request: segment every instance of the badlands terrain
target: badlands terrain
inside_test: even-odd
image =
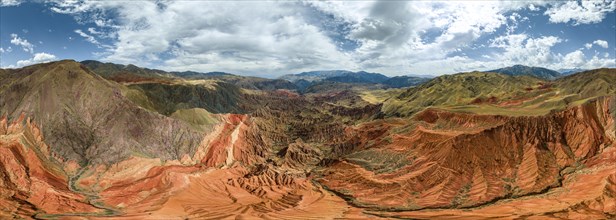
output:
[[[256,219],[356,219],[375,218],[447,219],[616,219],[616,69],[594,69],[565,76],[547,69],[517,66],[485,72],[466,72],[432,78],[412,76],[390,78],[376,73],[341,71],[323,71],[286,75],[278,79],[239,76],[226,73],[171,72],[92,61],[63,60],[15,69],[0,69],[0,219]]]

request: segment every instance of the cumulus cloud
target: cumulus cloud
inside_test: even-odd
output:
[[[13,33],[12,35],[11,33],[11,39],[10,43],[21,47],[25,52],[33,53],[34,51],[34,45],[29,42],[25,39],[20,38],[18,35]]]
[[[42,52],[44,53],[36,53],[32,58],[25,60],[20,60],[16,62],[17,67],[21,67],[35,64],[40,63],[48,62],[52,61],[57,60],[57,57],[55,55],[46,53]]]
[[[518,64],[522,64],[536,66],[545,66],[550,64],[559,59],[558,56],[551,51],[551,47],[563,41],[559,38],[554,36],[544,36],[537,38],[531,38],[524,34],[517,34],[515,35],[508,35],[495,38],[490,45],[492,47],[501,48],[504,50],[500,56],[500,62],[506,65]]]
[[[203,1],[141,1],[137,2],[101,1],[54,1],[50,6],[53,12],[74,15],[78,22],[96,24],[95,28],[74,31],[90,42],[99,46],[103,38],[112,42],[109,46],[103,46],[104,51],[97,53],[102,60],[126,64],[131,63],[139,65],[170,70],[227,71],[236,73],[272,75],[319,69],[341,69],[379,71],[390,74],[419,73],[448,73],[466,68],[476,69],[498,67],[511,64],[519,64],[546,66],[562,61],[567,57],[552,52],[553,46],[566,40],[554,36],[532,37],[526,34],[516,34],[518,25],[528,20],[514,11],[525,9],[535,11],[545,8],[551,22],[571,22],[575,25],[602,21],[608,9],[613,8],[614,2],[582,2],[470,1],[428,2],[371,1],[237,2]],[[477,49],[477,41],[497,32],[503,27],[507,29],[505,36],[498,36],[481,47],[499,51],[493,54],[476,55],[477,59],[488,62],[482,63],[464,54],[465,50]]]
[[[408,5],[398,3],[395,7],[397,11],[403,11],[408,18],[403,23],[390,18],[398,13],[387,14],[385,18],[380,18],[371,14],[361,22],[369,21],[369,28],[381,27],[387,27],[386,31],[381,31],[394,36],[404,36],[402,43],[398,42],[390,43],[388,38],[374,38],[366,40],[361,38],[362,44],[354,55],[361,68],[387,72],[393,72],[397,70],[411,70],[415,72],[433,72],[434,68],[427,68],[426,63],[431,63],[436,59],[440,60],[450,58],[452,54],[468,48],[482,36],[494,32],[508,22],[507,17],[503,16],[504,13],[526,7],[526,2],[468,2],[455,1],[451,2],[414,2]],[[438,71],[452,71],[453,66],[439,66]],[[426,32],[441,32],[433,38],[426,39]],[[390,27],[407,27],[403,32]],[[387,18],[392,25],[388,26],[382,26],[387,23]],[[443,62],[449,65],[455,65],[451,62]]]
[[[572,25],[597,23],[604,19],[607,13],[614,11],[616,8],[616,1],[612,0],[606,0],[604,1],[567,1],[559,3],[553,7],[547,9],[544,14],[549,16],[549,21],[553,23],[565,23],[572,22]]]
[[[608,48],[608,42],[604,40],[597,40],[593,42],[595,44],[604,48]]]
[[[565,55],[563,59],[563,65],[569,68],[573,68],[582,66],[586,63],[586,59],[584,54],[582,51],[578,50],[575,51]]]
[[[338,68],[352,66],[348,55],[340,51],[334,41],[315,25],[305,20],[301,15],[296,15],[305,5],[289,2],[205,2],[178,1],[161,3],[151,2],[88,2],[73,4],[58,3],[53,10],[62,13],[80,13],[91,9],[102,10],[113,10],[117,15],[117,21],[123,25],[114,29],[116,37],[114,43],[103,59],[107,61],[148,65],[158,64],[172,70],[191,69],[204,71],[215,70],[246,72],[266,72],[315,68]],[[76,32],[91,42],[96,39],[82,31]]]
[[[590,69],[594,68],[612,67],[616,66],[616,61],[615,59],[605,58],[601,58],[596,55],[595,55],[589,60],[587,60],[586,64],[581,67],[584,68]]]

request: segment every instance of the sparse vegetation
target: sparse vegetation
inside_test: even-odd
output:
[[[161,129],[160,137],[162,138],[162,144],[165,149],[172,157],[176,159],[181,160],[184,154],[189,154],[189,156],[192,156],[198,147],[200,135],[198,133],[183,129],[177,123],[173,123],[165,129]]]
[[[51,129],[51,134],[55,143],[59,145],[68,147],[74,154],[78,155],[79,161],[82,166],[90,164],[92,158],[98,157],[102,149],[98,146],[102,140],[100,129],[102,118],[84,119],[84,118],[72,116],[68,112],[64,112],[62,117],[60,117],[58,122],[54,123],[56,127]]]

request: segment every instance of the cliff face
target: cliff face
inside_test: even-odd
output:
[[[538,117],[520,117],[480,116],[487,120],[502,121],[499,125],[492,127],[482,127],[473,123],[478,117],[470,115],[463,124],[451,125],[477,129],[468,129],[464,132],[456,128],[454,133],[438,122],[440,117],[438,112],[420,115],[428,119],[409,132],[395,135],[391,143],[382,147],[374,147],[386,152],[406,152],[409,163],[390,173],[376,174],[349,160],[338,162],[325,169],[319,181],[330,189],[345,195],[353,204],[378,209],[410,210],[428,208],[473,207],[504,198],[512,198],[544,192],[548,189],[561,186],[564,172],[584,166],[586,159],[594,157],[614,145],[615,138],[614,119],[610,111],[614,98],[603,98],[580,106]],[[464,118],[466,114],[443,113],[449,122],[456,122],[452,118]]]

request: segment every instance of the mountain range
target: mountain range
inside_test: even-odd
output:
[[[430,78],[410,76],[404,76],[388,77],[382,74],[376,73],[371,73],[363,71],[355,72],[343,70],[332,70],[330,71],[318,71],[304,72],[296,74],[289,74],[279,77],[279,79],[287,80],[295,84],[299,90],[306,90],[312,86],[319,86],[319,84],[343,83],[362,84],[378,84],[390,88],[397,88],[415,86],[428,80]]]
[[[149,79],[166,78],[207,79],[218,79],[241,87],[247,89],[268,90],[285,89],[303,91],[313,91],[317,88],[321,87],[325,84],[339,83],[344,84],[361,84],[375,88],[401,88],[405,87],[416,86],[425,82],[429,81],[432,77],[428,75],[410,75],[389,77],[379,73],[373,73],[362,71],[355,72],[344,70],[314,71],[283,75],[275,79],[269,79],[257,77],[243,76],[222,72],[208,72],[204,73],[192,71],[174,72],[168,72],[154,69],[142,68],[132,65],[124,65],[87,60],[81,62],[82,64],[98,73],[105,78],[117,81],[125,81]],[[534,76],[542,79],[553,80],[564,76],[583,71],[582,69],[572,69],[562,70],[562,74],[556,71],[539,67],[532,67],[521,65],[515,65],[508,67],[492,70],[484,72],[500,73],[513,76],[522,75]],[[311,86],[316,88],[309,89]]]
[[[559,72],[545,68],[539,67],[532,67],[521,65],[516,65],[508,67],[493,70],[485,71],[488,72],[492,72],[505,74],[514,76],[521,75],[529,75],[537,77],[542,79],[553,80],[558,78],[562,75]]]
[[[577,73],[587,71],[587,69],[575,68],[571,69],[559,69],[558,72],[563,76],[571,75]]]
[[[14,69],[0,69],[0,219],[128,218],[143,219],[217,219],[234,218],[257,219],[360,219],[375,218],[434,219],[455,217],[465,219],[513,219],[520,218],[609,219],[616,215],[616,72],[613,68],[594,69],[563,76],[538,68],[516,66],[488,72],[465,72],[431,78],[389,77],[376,73],[341,71],[316,71],[284,76],[279,79],[239,76],[227,73],[170,72],[127,65],[89,61],[62,60]]]

